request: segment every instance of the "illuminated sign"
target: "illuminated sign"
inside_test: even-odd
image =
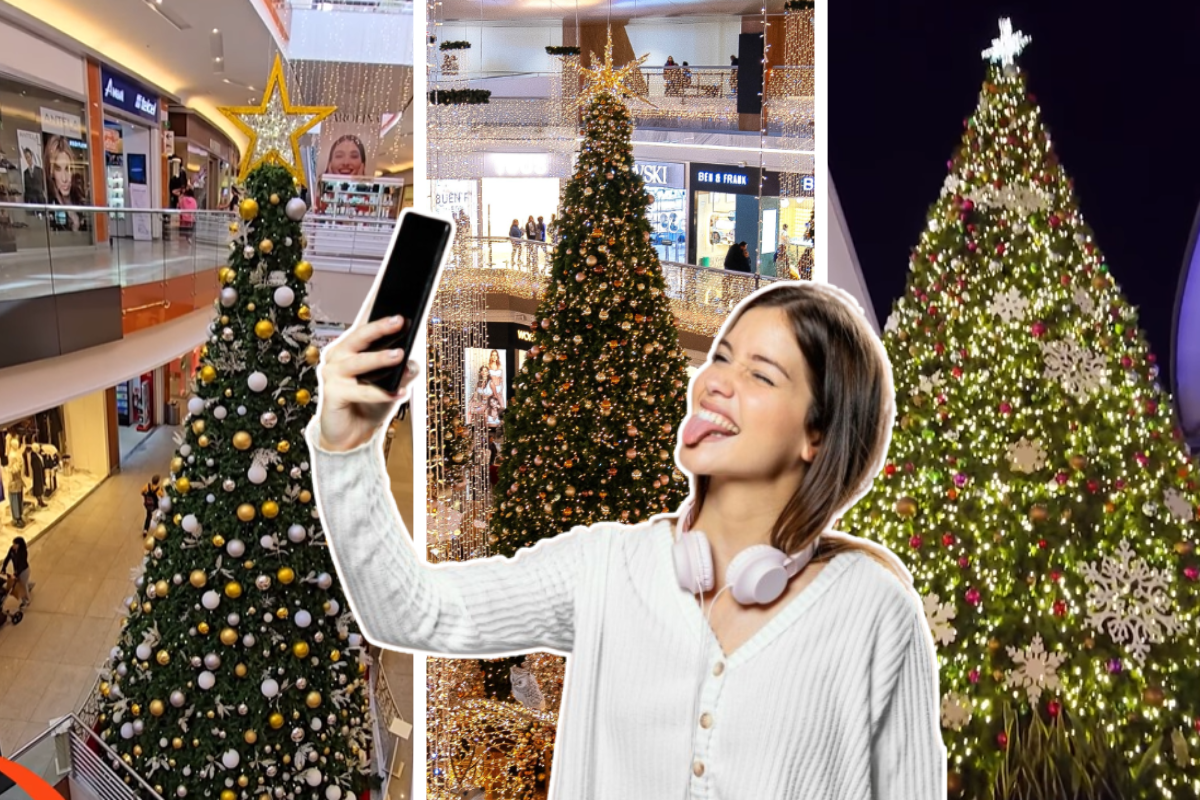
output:
[[[523,330],[517,330],[518,340],[531,342],[534,341],[534,335],[531,331]]]
[[[731,185],[736,186],[748,186],[748,176],[743,174],[724,172],[713,172],[701,170],[697,174],[697,179],[699,183],[706,184]]]
[[[549,175],[551,166],[550,153],[486,153],[484,173],[485,177],[544,177]]]

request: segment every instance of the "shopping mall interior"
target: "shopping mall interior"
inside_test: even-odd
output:
[[[0,584],[0,751],[72,797],[185,797],[198,779],[174,774],[180,743],[136,738],[220,671],[221,651],[194,658],[185,686],[139,705],[119,696],[152,679],[156,637],[137,643],[137,658],[118,650],[144,609],[205,580],[203,572],[156,583],[152,570],[179,546],[165,531],[200,527],[171,510],[207,412],[196,400],[237,299],[232,264],[254,229],[243,167],[266,138],[279,101],[321,119],[283,144],[305,210],[295,221],[306,268],[292,266],[305,292],[296,366],[352,325],[377,276],[401,208],[432,207],[457,223],[449,271],[461,277],[429,336],[429,352],[454,364],[441,373],[465,405],[466,422],[448,422],[470,441],[466,473],[426,466],[442,448],[440,412],[417,399],[388,428],[386,466],[397,508],[410,531],[425,520],[430,561],[487,555],[486,523],[497,466],[488,458],[532,346],[531,328],[555,258],[565,194],[576,173],[588,71],[631,64],[632,167],[651,196],[645,219],[689,375],[703,361],[732,306],[759,287],[787,278],[833,281],[872,309],[849,242],[831,219],[829,242],[819,242],[816,197],[837,198],[815,179],[813,15],[810,4],[736,1],[542,4],[448,0],[417,9],[405,0],[7,0],[0,2],[0,400],[0,439],[4,445],[0,554],[26,542],[30,593]],[[428,672],[410,656],[359,643],[332,658],[354,658],[371,713],[354,718],[370,745],[354,749],[375,798],[439,797],[508,797],[514,774],[544,797],[548,760],[487,762],[467,779],[460,745],[429,734],[431,769],[414,749],[413,725],[447,726],[432,678],[429,699],[413,696]],[[236,800],[270,797],[237,772],[238,755],[213,751],[230,780],[204,797]],[[279,396],[279,414],[264,413],[252,433],[309,418],[316,405]],[[529,665],[552,701],[556,665],[536,660]],[[291,278],[281,272],[271,291],[280,310],[291,306]],[[252,144],[230,107],[263,124]],[[156,474],[168,489],[147,505],[146,489]],[[254,702],[228,689],[229,714]],[[427,503],[413,505],[422,470]],[[336,800],[343,790],[331,782],[323,796]],[[234,535],[218,526],[213,543]],[[414,418],[430,432],[414,436]]]

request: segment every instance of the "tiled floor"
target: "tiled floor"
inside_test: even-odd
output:
[[[122,471],[110,477],[53,528],[30,545],[31,575],[36,584],[33,600],[21,624],[0,629],[0,750],[8,755],[45,730],[50,719],[79,709],[94,684],[98,668],[118,638],[123,599],[133,591],[131,572],[142,560],[141,525],[144,513],[138,491],[152,473],[164,471],[173,453],[175,428],[159,428],[123,462]],[[389,472],[403,517],[412,525],[411,424],[400,425],[389,455]],[[394,697],[406,719],[412,723],[412,657],[388,653],[383,662]],[[406,781],[412,776],[412,739],[401,744]]]

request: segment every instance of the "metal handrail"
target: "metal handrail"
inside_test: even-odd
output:
[[[201,209],[189,210],[154,208],[132,208],[101,206],[18,203],[4,201],[0,203],[0,209],[10,209],[32,211],[40,210],[50,213],[65,211],[114,214],[134,214],[139,213],[152,214],[175,215],[190,214],[203,216],[235,213],[227,210],[217,209]]]
[[[291,9],[343,11],[377,13],[401,13],[412,10],[413,0],[288,0],[287,4]]]

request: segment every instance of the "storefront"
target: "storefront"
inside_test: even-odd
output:
[[[644,179],[647,191],[655,197],[655,201],[648,210],[647,215],[652,228],[652,241],[661,261],[683,263],[687,256],[688,224],[687,203],[685,181],[686,172],[685,165],[680,163],[646,162],[637,162],[632,169]]]
[[[515,219],[523,232],[530,217],[536,222],[539,217],[548,225],[558,209],[562,184],[556,173],[556,160],[553,154],[546,152],[508,153],[488,153],[483,156],[483,175],[480,191],[480,217],[485,236],[507,237]]]
[[[12,469],[20,471],[23,487],[19,505],[14,505],[7,479],[3,482],[3,499],[0,503],[0,547],[6,550],[13,537],[20,535],[30,542],[69,511],[110,473],[107,391],[102,390],[23,419],[11,421],[0,427],[0,464],[8,478]]]
[[[107,204],[112,208],[129,210],[156,208],[161,194],[161,173],[162,143],[159,135],[161,100],[157,93],[126,76],[106,66],[100,66],[104,119],[104,150]],[[162,221],[158,215],[116,212],[111,219],[110,236],[143,240],[160,238]]]
[[[169,129],[174,140],[174,153],[169,163],[171,193],[190,186],[200,209],[222,209],[228,206],[236,177],[235,170],[238,155],[236,149],[223,134],[192,110],[174,107],[169,112]]]
[[[0,202],[63,205],[91,205],[93,194],[89,179],[89,144],[85,128],[86,106],[82,99],[0,74]],[[94,220],[89,214],[71,211],[30,210],[26,211],[0,211],[0,254],[46,249],[48,231],[53,247],[92,244]],[[77,67],[82,73],[82,63],[77,61]]]
[[[760,172],[758,168],[711,164],[691,163],[689,173],[692,218],[690,227],[689,262],[705,267],[722,268],[729,249],[739,242],[747,242],[751,265],[760,263],[759,255],[764,249],[759,239],[760,198],[777,198],[779,194],[779,174],[768,171],[763,175],[760,188]]]

